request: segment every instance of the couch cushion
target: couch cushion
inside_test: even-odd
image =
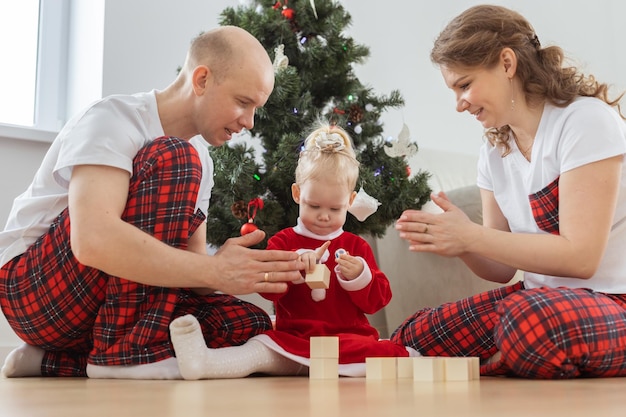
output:
[[[446,302],[455,301],[483,291],[499,287],[501,284],[486,281],[473,274],[465,264],[457,258],[450,258],[428,253],[416,253],[408,251],[408,243],[398,237],[398,233],[392,225],[387,231],[386,235],[377,242],[379,265],[389,279],[393,295],[391,302],[385,308],[385,315],[389,334],[405,319],[418,310],[427,307],[435,307]],[[480,193],[477,186],[466,186],[446,192],[451,201],[465,212],[476,223],[482,223]]]

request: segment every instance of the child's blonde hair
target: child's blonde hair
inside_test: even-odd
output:
[[[345,183],[352,192],[355,188],[359,175],[359,164],[353,148],[351,139],[347,132],[340,127],[326,123],[320,122],[315,130],[305,139],[304,148],[300,154],[299,160],[295,172],[295,183],[301,185],[308,180],[332,177],[340,183]]]

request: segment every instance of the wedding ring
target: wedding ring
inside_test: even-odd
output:
[[[264,277],[264,282],[268,282],[269,274],[268,272],[265,272]]]

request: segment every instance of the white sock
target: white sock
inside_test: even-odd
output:
[[[88,364],[86,370],[88,378],[96,379],[125,379],[148,380],[180,380],[182,377],[179,371],[176,358],[170,358],[150,364],[118,366],[104,366]]]
[[[33,377],[42,375],[41,367],[45,351],[41,348],[26,344],[24,344],[9,353],[0,372],[3,376],[8,378],[19,377]]]
[[[190,314],[176,319],[170,325],[170,334],[176,355],[181,375],[187,380],[227,378],[240,378],[248,376],[254,373],[261,373],[273,375],[297,375],[305,367],[279,354],[269,348],[262,343],[252,339],[243,345],[213,349],[207,348],[200,326],[196,318]]]

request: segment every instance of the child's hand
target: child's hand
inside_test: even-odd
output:
[[[322,257],[329,246],[331,242],[327,241],[321,246],[313,252],[313,251],[303,253],[300,257],[301,261],[305,264],[305,272],[308,274],[314,272],[316,263]]]
[[[300,260],[303,262],[305,266],[305,273],[311,273],[315,269],[315,265],[317,260],[317,257],[315,252],[309,251],[311,252],[306,252],[302,254],[301,253]]]
[[[361,275],[364,269],[364,265],[360,258],[354,257],[345,252],[337,257],[336,261],[339,267],[339,270],[342,276],[347,280],[351,280],[355,279]]]

